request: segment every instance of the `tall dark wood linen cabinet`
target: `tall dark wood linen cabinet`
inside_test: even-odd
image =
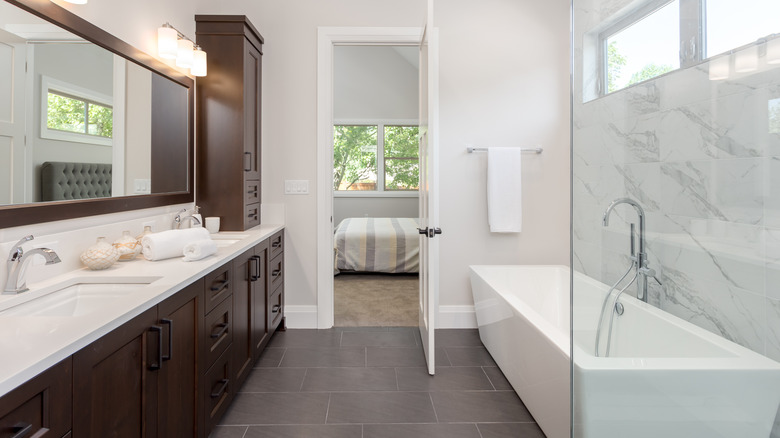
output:
[[[196,15],[196,42],[207,54],[207,76],[196,79],[196,131],[197,135],[196,172],[196,202],[202,209],[203,216],[220,216],[222,230],[241,231],[260,224],[261,176],[261,107],[262,47],[264,40],[245,15]]]

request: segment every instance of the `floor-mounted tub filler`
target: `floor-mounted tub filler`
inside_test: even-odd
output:
[[[579,273],[574,274],[574,364],[570,364],[570,270],[562,266],[471,266],[471,281],[481,339],[548,438],[569,438],[571,427],[570,402],[571,392],[570,377],[573,373],[574,419],[573,436],[579,438],[662,438],[769,437],[780,400],[780,364],[723,338],[625,294],[619,298],[623,312],[613,320],[610,357],[596,357],[595,352],[596,329],[602,304],[610,287]]]

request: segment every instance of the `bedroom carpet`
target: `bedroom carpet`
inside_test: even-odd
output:
[[[417,275],[346,274],[342,274],[334,277],[335,327],[380,326],[418,326],[418,295],[419,281]]]

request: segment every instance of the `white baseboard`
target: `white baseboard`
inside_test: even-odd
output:
[[[453,328],[477,328],[477,323],[475,313],[474,305],[452,305],[450,306],[439,306],[438,318],[436,322],[436,327],[444,329]]]
[[[287,328],[296,329],[316,329],[318,321],[317,316],[317,305],[285,305],[284,310]]]

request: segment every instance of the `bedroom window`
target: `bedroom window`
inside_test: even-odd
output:
[[[410,124],[375,123],[377,124],[339,124],[334,126],[334,190],[341,193],[356,192],[379,194],[410,192],[416,192],[419,186],[418,127]]]
[[[42,80],[41,95],[41,138],[104,145],[111,145],[113,132],[113,112],[111,104],[111,98],[89,90],[44,76]]]

